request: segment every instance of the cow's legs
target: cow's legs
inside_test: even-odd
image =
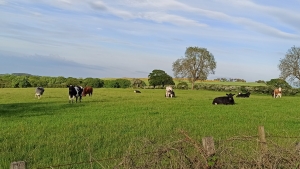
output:
[[[38,97],[36,98],[40,99],[41,95],[37,94],[35,94],[35,98]]]
[[[76,96],[69,96],[69,103],[73,103],[74,97]]]

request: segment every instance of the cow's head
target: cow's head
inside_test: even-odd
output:
[[[229,100],[233,100],[233,96],[236,94],[228,93],[230,94],[226,94],[229,99]]]

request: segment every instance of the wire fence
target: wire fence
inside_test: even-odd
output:
[[[207,169],[220,168],[300,168],[300,144],[298,141],[300,137],[294,136],[265,135],[263,126],[259,126],[258,131],[258,135],[248,136],[236,136],[228,138],[228,139],[215,141],[212,137],[206,137],[202,139],[202,144],[192,138],[184,131],[180,131],[183,138],[164,145],[156,146],[153,151],[145,152],[144,148],[137,147],[133,150],[129,150],[126,154],[120,157],[116,157],[97,159],[90,155],[90,159],[86,161],[62,164],[57,164],[49,166],[41,166],[36,169],[50,169],[66,167],[70,168],[75,165],[85,165],[90,164],[89,168],[93,168],[93,165],[98,165],[102,168],[108,168],[103,166],[102,167],[102,162],[110,162],[115,164],[114,168],[184,168],[203,168]],[[27,169],[23,161],[11,163],[11,169]],[[289,143],[283,146],[277,143],[278,139],[287,139]],[[245,144],[241,142],[251,142],[255,147],[248,146],[248,151],[245,151]]]

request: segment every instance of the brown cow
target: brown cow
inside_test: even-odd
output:
[[[93,88],[91,87],[84,87],[82,95],[85,96],[88,94],[90,96],[92,96],[93,90]]]
[[[282,94],[282,90],[280,86],[279,88],[274,90],[273,93],[273,97],[276,98],[280,97],[281,99]]]

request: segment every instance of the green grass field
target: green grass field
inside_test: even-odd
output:
[[[300,137],[300,112],[299,107],[300,97],[290,97],[284,96],[280,99],[275,99],[270,96],[260,95],[252,95],[248,98],[235,98],[236,105],[212,105],[212,101],[215,97],[225,95],[225,93],[199,90],[175,90],[176,98],[165,98],[163,89],[141,89],[141,94],[134,93],[132,89],[95,89],[92,97],[84,97],[81,103],[68,104],[68,89],[46,88],[43,97],[39,100],[33,97],[35,89],[31,88],[21,89],[14,89],[0,88],[0,168],[8,168],[12,161],[26,161],[28,168],[43,168],[51,166],[88,161],[92,157],[96,159],[104,159],[111,158],[115,160],[101,161],[101,166],[106,169],[119,163],[122,157],[128,150],[133,149],[136,143],[144,139],[150,140],[158,144],[166,143],[180,137],[179,131],[184,130],[193,138],[198,141],[207,136],[213,136],[215,140],[220,140],[235,136],[248,135],[257,135],[257,127],[261,125],[265,126],[266,133],[273,135]],[[89,168],[91,164],[79,164],[71,167],[67,166],[64,168]]]

